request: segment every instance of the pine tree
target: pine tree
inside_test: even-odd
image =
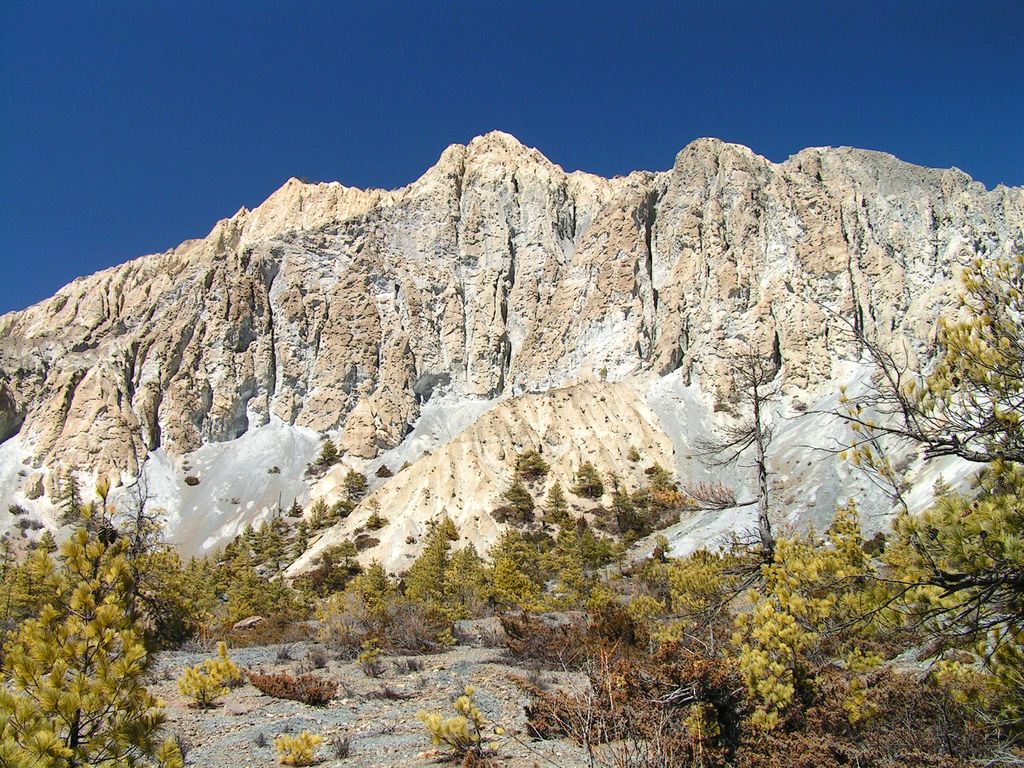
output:
[[[9,646],[3,669],[6,685],[0,687],[0,765],[90,766],[95,765],[146,766],[158,752],[172,764],[181,765],[180,758],[170,746],[161,747],[155,742],[163,717],[159,704],[142,685],[150,660],[130,617],[133,588],[123,540],[108,544],[80,529],[61,548],[62,571],[47,579],[53,599],[40,610],[38,617],[25,621]]]
[[[512,484],[507,488],[503,495],[503,499],[507,504],[511,513],[510,517],[512,521],[520,525],[532,522],[533,518],[534,503],[533,498],[521,480],[517,476]]]
[[[344,479],[343,484],[347,499],[352,502],[357,502],[367,493],[367,481],[364,475],[354,470],[349,470]]]
[[[536,480],[545,477],[551,468],[538,451],[534,450],[530,450],[516,456],[515,467],[518,476],[526,480]]]
[[[531,561],[536,559],[535,554],[519,533],[509,529],[496,543],[490,552],[493,561],[492,578],[494,597],[497,603],[526,610],[536,610],[540,607],[541,587],[529,576],[529,568]]]
[[[646,525],[642,515],[638,515],[633,499],[626,486],[617,484],[612,495],[612,511],[614,512],[618,529],[621,534],[632,540],[647,533]]]
[[[973,650],[1000,693],[1004,728],[1014,733],[1024,733],[1024,632],[1020,629],[1024,607],[1024,524],[1020,518],[1024,495],[1024,253],[1000,258],[974,260],[963,272],[959,319],[940,322],[936,363],[927,374],[911,371],[860,330],[856,338],[872,356],[877,368],[872,388],[864,397],[844,397],[840,416],[850,424],[854,438],[848,452],[850,459],[892,489],[894,500],[903,507],[883,556],[898,578],[889,599],[911,626],[923,626],[934,635],[933,650],[957,647]],[[933,506],[918,518],[909,515],[902,494],[902,481],[884,452],[884,440],[896,440],[921,448],[925,457],[955,456],[982,465],[973,492],[960,495],[940,486]]]
[[[43,531],[37,540],[31,546],[32,551],[39,550],[51,554],[57,551],[58,547],[51,531],[47,530]]]
[[[877,436],[886,436],[921,447],[927,458],[950,455],[981,464],[1001,460],[1024,464],[1024,253],[1002,258],[977,259],[964,269],[960,298],[961,312],[957,321],[943,320],[939,324],[937,360],[928,375],[910,369],[858,328],[855,338],[871,356],[877,368],[872,389],[864,396],[844,398],[845,410],[835,413],[855,428],[854,455],[860,450],[859,462],[870,464]]]
[[[736,578],[733,572],[734,560],[729,554],[701,549],[682,558],[669,561],[665,568],[669,589],[669,597],[672,610],[679,618],[679,628],[689,629],[706,625],[718,614],[726,609],[731,602],[730,597],[737,587]],[[667,547],[666,540],[662,554]]]
[[[381,563],[373,560],[364,572],[353,579],[346,588],[346,594],[355,594],[360,600],[371,615],[380,618],[385,614],[389,605],[394,601],[397,592],[395,583],[390,579]]]
[[[380,514],[380,505],[378,500],[375,498],[369,501],[368,506],[370,510],[370,514],[367,519],[365,524],[367,529],[372,530],[378,530],[384,527],[388,524],[388,519]]]
[[[979,474],[976,492],[968,495],[940,488],[934,504],[919,517],[902,512],[896,518],[882,559],[897,577],[887,596],[901,621],[930,633],[932,652],[959,649],[975,654],[1000,702],[1004,727],[1016,734],[1024,734],[1024,629],[1024,586],[1020,585],[1024,566],[1024,517],[1024,466],[999,459]]]
[[[194,636],[199,630],[208,613],[218,604],[208,580],[189,578],[189,573],[182,565],[179,555],[171,546],[162,545],[129,560],[134,576],[135,621],[144,638],[148,650],[174,648]]]
[[[50,553],[44,549],[34,548],[22,561],[9,567],[4,578],[3,615],[5,622],[19,623],[25,619],[37,615],[48,599],[52,597],[51,585],[54,577],[55,565]]]
[[[296,559],[304,553],[308,547],[310,538],[310,527],[306,520],[302,518],[296,527],[293,541],[291,549],[291,556],[293,560]]]
[[[328,505],[324,499],[318,498],[312,504],[309,511],[308,520],[310,529],[314,532],[318,531],[328,525],[327,518],[329,511]]]
[[[292,590],[280,580],[269,581],[261,577],[251,568],[240,568],[227,585],[227,623],[233,623],[255,615],[267,618],[272,617],[287,619],[294,619],[301,613],[301,609]]]
[[[61,478],[60,489],[62,511],[60,521],[61,525],[67,525],[76,524],[81,521],[83,501],[78,481],[72,470],[66,470]]]
[[[451,518],[445,515],[431,527],[425,539],[423,550],[406,573],[404,579],[406,597],[411,601],[440,609],[444,601],[444,587],[445,573],[450,562],[451,543],[458,540],[458,533]]]
[[[591,581],[586,574],[586,565],[579,535],[575,523],[561,526],[555,541],[555,545],[550,555],[553,570],[558,574],[555,589],[555,598],[561,608],[566,609],[576,608],[584,603],[588,595]]]
[[[604,486],[599,473],[595,466],[590,462],[585,462],[578,470],[575,477],[576,482],[571,491],[578,496],[593,499],[599,499],[604,493]]]
[[[267,564],[275,572],[279,571],[285,555],[285,542],[283,526],[277,518],[272,521],[265,521],[261,525],[257,535],[255,551],[256,560]]]
[[[800,688],[811,685],[812,667],[808,660],[809,653],[835,625],[847,622],[851,617],[865,615],[874,604],[873,597],[862,589],[865,579],[872,575],[863,547],[858,510],[852,501],[838,509],[824,542],[811,532],[799,537],[777,539],[772,563],[763,567],[765,583],[760,593],[750,593],[753,611],[739,614],[736,620],[737,631],[733,639],[739,650],[739,668],[751,695],[758,705],[751,722],[766,730],[771,730],[779,724],[782,712],[791,704]]]
[[[327,468],[334,465],[341,459],[337,448],[334,442],[329,437],[323,442],[317,462],[320,467]]]
[[[488,570],[473,545],[468,545],[453,554],[444,574],[444,599],[450,618],[454,620],[469,618],[482,615],[491,598],[492,592]]]
[[[545,522],[552,525],[560,526],[566,523],[569,517],[568,512],[568,505],[561,484],[556,481],[549,490],[545,500]]]
[[[325,548],[321,553],[317,567],[301,575],[294,583],[294,587],[321,597],[343,591],[351,579],[360,573],[361,569],[356,558],[357,550],[352,540],[346,539],[338,544]]]
[[[591,569],[596,569],[614,562],[622,556],[624,552],[623,546],[607,539],[596,536],[584,517],[580,517],[575,524],[576,531],[583,560],[584,567]]]
[[[658,464],[656,463],[645,469],[645,474],[648,478],[648,484],[651,490],[667,490],[673,488],[672,477],[670,473]]]

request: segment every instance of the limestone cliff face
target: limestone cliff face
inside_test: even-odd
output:
[[[424,402],[437,392],[480,398],[505,397],[588,381],[675,370],[709,391],[722,387],[717,351],[734,338],[775,350],[782,360],[787,391],[797,398],[833,385],[843,318],[891,340],[925,341],[949,296],[959,262],[1024,249],[1024,190],[1001,187],[989,192],[960,171],[917,168],[883,154],[842,148],[806,150],[778,165],[742,147],[702,138],[682,150],[669,171],[609,179],[565,171],[506,134],[493,133],[447,149],[433,168],[406,188],[388,192],[290,181],[259,207],[218,223],[208,237],[77,280],[37,306],[0,317],[0,442],[17,434],[32,463],[42,468],[75,467],[134,474],[146,454],[160,447],[172,457],[235,438],[274,419],[320,432],[336,432],[348,455],[368,459],[402,441]]]

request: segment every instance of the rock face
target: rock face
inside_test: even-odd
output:
[[[927,340],[955,285],[956,266],[973,256],[989,257],[1024,248],[1024,190],[1001,187],[989,192],[960,171],[921,169],[880,153],[846,149],[808,149],[777,165],[742,147],[704,138],[684,148],[669,171],[609,179],[565,171],[504,133],[493,133],[445,150],[437,164],[410,186],[389,192],[291,180],[261,205],[218,223],[208,237],[73,282],[47,301],[0,318],[0,442],[16,436],[26,461],[45,471],[76,468],[133,476],[146,456],[157,449],[174,458],[274,421],[335,435],[349,456],[367,460],[401,443],[427,401],[438,392],[465,398],[503,398],[568,385],[674,372],[707,391],[724,395],[720,351],[736,338],[780,357],[787,394],[807,398],[835,387],[837,361],[853,352],[841,338],[845,321],[913,349]]]

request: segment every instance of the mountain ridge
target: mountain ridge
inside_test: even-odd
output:
[[[782,358],[785,397],[806,407],[836,389],[842,361],[856,355],[855,346],[841,339],[841,315],[887,342],[925,354],[936,318],[949,307],[958,263],[1024,248],[1024,190],[1004,187],[989,191],[958,170],[923,169],[870,150],[808,148],[777,165],[746,148],[713,139],[696,139],[678,153],[670,169],[607,179],[560,167],[507,134],[492,132],[463,145],[450,145],[419,179],[396,190],[360,190],[332,182],[309,184],[291,178],[260,205],[218,222],[207,236],[74,281],[43,302],[0,318],[0,442],[20,465],[2,487],[2,500],[44,510],[57,504],[61,473],[74,469],[127,482],[156,450],[178,465],[203,446],[231,441],[273,422],[335,437],[353,464],[362,465],[399,448],[432,397],[488,401],[575,385],[677,375],[715,400],[730,394],[722,351],[738,341],[777,349]]]

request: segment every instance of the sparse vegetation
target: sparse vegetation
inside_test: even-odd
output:
[[[336,759],[346,759],[350,757],[351,753],[351,741],[349,737],[345,736],[340,736],[332,739],[329,744],[331,755]]]
[[[383,517],[380,513],[378,507],[374,507],[371,512],[370,516],[367,518],[366,525],[367,529],[372,530],[378,530],[386,526],[388,522],[387,518]]]
[[[381,650],[373,640],[368,639],[363,642],[357,660],[360,668],[367,677],[376,678],[380,677],[384,670],[383,662],[380,660]]]

